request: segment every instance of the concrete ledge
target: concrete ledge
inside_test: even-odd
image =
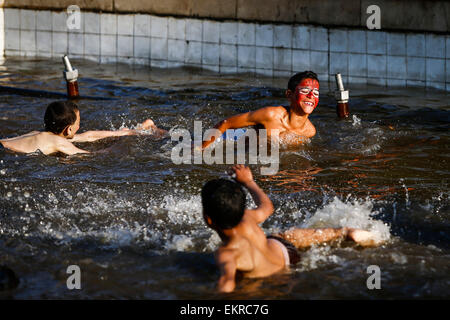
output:
[[[0,6],[7,8],[17,8],[43,10],[64,10],[70,5],[77,4],[83,11],[90,11],[120,13],[144,13],[156,15],[201,18],[220,20],[238,20],[246,22],[291,24],[295,23],[304,24],[309,24],[333,27],[349,27],[366,28],[366,21],[369,16],[366,12],[368,6],[374,4],[372,0],[323,0],[314,2],[309,0],[170,0],[31,0],[0,0]],[[423,31],[427,32],[450,33],[450,1],[440,0],[377,0],[376,4],[381,8],[381,30]]]

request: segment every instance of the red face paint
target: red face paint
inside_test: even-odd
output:
[[[317,107],[319,100],[319,85],[318,81],[313,79],[308,78],[304,79],[297,85],[295,95],[297,104],[302,108],[305,113],[310,113]]]

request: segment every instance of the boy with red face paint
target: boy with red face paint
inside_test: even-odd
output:
[[[218,123],[214,128],[223,133],[228,129],[234,129],[252,126],[259,128],[263,128],[267,130],[267,136],[270,137],[271,129],[278,129],[280,139],[288,134],[292,134],[306,138],[311,138],[316,134],[316,130],[314,126],[308,118],[309,116],[317,106],[319,101],[319,82],[316,74],[311,71],[306,71],[296,74],[290,78],[286,92],[286,96],[290,103],[290,107],[280,106],[269,106],[253,111],[233,116]],[[214,141],[215,137],[213,136],[203,142],[202,147],[204,149]],[[290,144],[298,144],[303,142],[303,139],[289,139]]]

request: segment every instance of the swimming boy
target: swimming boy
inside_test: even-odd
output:
[[[217,286],[220,292],[230,292],[234,290],[236,273],[240,272],[243,276],[251,278],[268,276],[280,271],[299,261],[300,257],[297,248],[306,248],[312,245],[337,240],[350,239],[363,246],[376,245],[375,236],[367,231],[349,228],[304,229],[296,228],[277,235],[266,236],[263,231],[258,225],[267,219],[273,212],[272,202],[254,181],[250,169],[242,165],[235,165],[233,169],[238,183],[223,179],[218,179],[207,182],[202,189],[203,216],[207,225],[218,233],[223,242],[216,254],[216,261],[220,269],[221,275]],[[256,204],[257,209],[245,209],[246,196],[241,185],[248,189]]]
[[[278,129],[280,139],[289,134],[300,136],[303,139],[289,139],[288,142],[295,145],[303,142],[305,138],[311,138],[316,134],[316,130],[314,126],[308,118],[309,116],[317,106],[319,101],[319,81],[316,74],[311,71],[304,71],[291,77],[288,83],[288,88],[285,93],[290,103],[290,107],[280,106],[269,106],[253,111],[233,116],[218,123],[214,128],[223,133],[228,129],[234,129],[251,126],[256,126],[267,130],[267,137],[270,137],[272,129]],[[212,136],[203,142],[202,147],[204,149],[214,141],[216,137]]]
[[[69,155],[80,153],[88,153],[90,152],[76,147],[72,142],[90,142],[109,137],[114,137],[139,134],[138,130],[131,130],[127,128],[116,131],[87,131],[81,134],[76,134],[80,126],[80,112],[76,104],[70,101],[58,101],[49,104],[44,115],[45,131],[34,131],[17,137],[0,140],[0,144],[5,148],[9,149],[16,152],[31,153],[39,150],[46,155],[59,152]],[[137,128],[141,130],[151,130],[156,133],[160,133],[165,130],[157,128],[151,119],[147,119]]]

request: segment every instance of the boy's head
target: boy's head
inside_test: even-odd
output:
[[[305,71],[296,74],[290,78],[288,84],[288,88],[286,92],[286,95],[291,102],[291,105],[297,106],[306,114],[310,114],[317,107],[319,100],[319,81],[317,77],[317,74],[311,71]]]
[[[221,179],[216,179],[208,182],[204,185],[201,192],[204,218],[211,227],[211,223],[219,229],[231,229],[240,223],[244,213],[246,205],[246,194],[239,184],[229,180]]]
[[[58,135],[62,135],[67,138],[72,138],[79,129],[80,121],[80,116],[78,106],[74,103],[70,101],[57,101],[49,104],[47,107],[44,117],[45,131],[51,132]]]

